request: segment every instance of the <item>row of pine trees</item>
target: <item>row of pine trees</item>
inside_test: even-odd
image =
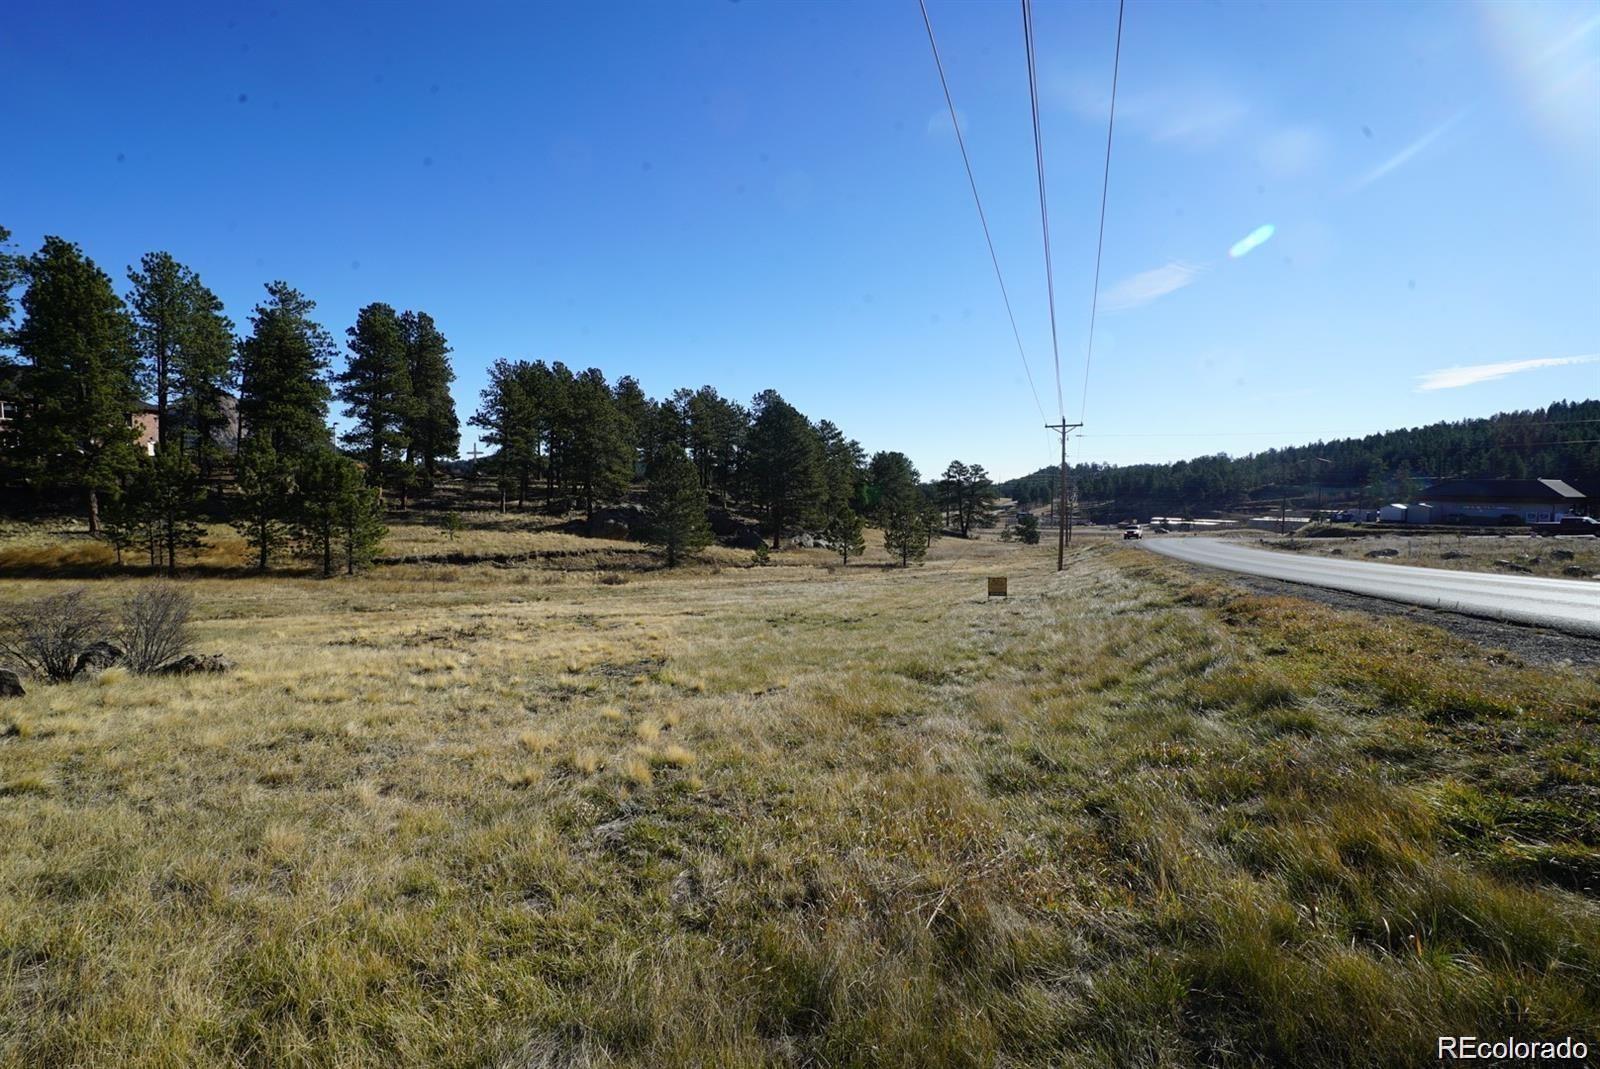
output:
[[[200,549],[209,488],[221,470],[232,471],[238,492],[225,496],[227,519],[243,533],[261,570],[290,549],[319,561],[324,572],[353,571],[371,559],[383,534],[381,490],[431,482],[441,461],[457,456],[460,432],[449,388],[453,377],[447,341],[427,314],[369,304],[347,331],[349,353],[342,372],[331,373],[338,346],[313,316],[314,302],[283,282],[270,282],[242,337],[197,273],[165,252],[150,253],[128,270],[126,295],[75,243],[49,236],[32,256],[10,251],[8,233],[0,228],[0,355],[14,354],[20,366],[0,369],[19,407],[1,447],[7,477],[44,493],[81,494],[91,534],[104,536],[121,553],[134,546],[146,546],[152,561],[174,571],[179,552]],[[139,429],[130,418],[146,396],[154,398],[158,443],[153,456],[138,448]],[[335,396],[352,422],[337,451],[327,416]],[[239,435],[231,444],[225,433],[235,404]]]
[[[222,503],[263,571],[289,551],[313,558],[326,573],[355,570],[371,559],[383,534],[382,499],[431,488],[442,464],[459,454],[460,429],[451,395],[450,345],[428,314],[374,302],[361,309],[347,331],[343,368],[335,372],[336,341],[314,317],[315,303],[284,282],[269,283],[242,336],[197,272],[160,251],[129,268],[125,294],[75,243],[49,236],[32,256],[11,252],[0,228],[0,350],[21,362],[20,413],[2,453],[11,475],[43,492],[81,494],[90,528],[122,553],[141,548],[168,571],[203,543],[207,498]],[[812,531],[848,558],[862,551],[865,522],[882,526],[887,550],[903,564],[919,561],[946,524],[962,533],[992,523],[993,486],[981,467],[954,462],[932,489],[902,452],[871,456],[827,419],[813,422],[771,389],[740,405],[707,386],[651,400],[631,375],[610,383],[598,368],[576,372],[560,362],[496,360],[472,421],[492,450],[483,463],[497,485],[502,509],[540,496],[547,507],[596,510],[623,500],[640,476],[648,481],[649,536],[664,547],[670,564],[709,542],[709,502],[754,509],[775,549],[786,535]],[[160,434],[154,456],[143,455],[128,414],[153,397]],[[335,444],[328,409],[337,398],[348,427]],[[230,426],[229,404],[236,404],[238,440],[219,443],[218,431]],[[216,492],[230,474],[232,492]]]

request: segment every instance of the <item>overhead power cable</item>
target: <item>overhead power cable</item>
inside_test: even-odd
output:
[[[1086,406],[1097,316],[1099,283],[1100,277],[1114,124],[1116,97],[1120,63],[1120,45],[1122,33],[1125,0],[1119,0],[1117,27],[1103,174],[1091,311],[1079,416],[1080,423],[1086,420]]]
[[[941,84],[977,211],[1020,358],[1024,368],[1030,390],[1042,420],[1046,419],[1026,356],[998,259],[961,128],[927,8],[926,0],[918,0]],[[1057,371],[1059,395],[1059,360]]]
[[[1064,405],[1062,390],[1057,322],[1054,294],[1052,256],[1048,217],[1044,160],[1038,98],[1034,40],[1031,0],[1021,0],[1027,69],[1034,141],[1049,313],[1059,417],[1064,424]]]

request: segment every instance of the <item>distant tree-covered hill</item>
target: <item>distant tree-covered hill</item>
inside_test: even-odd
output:
[[[1167,463],[1124,466],[1093,464],[1071,466],[1071,481],[1082,510],[1097,521],[1112,521],[1131,516],[1204,514],[1277,505],[1286,498],[1296,508],[1353,504],[1373,504],[1410,498],[1428,482],[1444,477],[1564,479],[1593,495],[1600,495],[1600,400],[1554,403],[1547,408],[1523,411],[1265,451],[1238,458],[1220,454]],[[1000,484],[1001,494],[1029,504],[1046,504],[1055,492],[1058,469],[1052,466]]]

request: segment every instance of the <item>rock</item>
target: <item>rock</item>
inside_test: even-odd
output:
[[[1330,550],[1329,555],[1332,556],[1342,556],[1344,552],[1342,548],[1337,548],[1337,547]]]
[[[74,675],[104,670],[122,661],[125,656],[125,651],[112,643],[99,641],[92,644],[80,653],[75,666]]]
[[[816,544],[815,537],[808,532],[803,532],[794,539],[794,544],[802,548],[814,548]]]
[[[590,537],[603,539],[624,541],[628,539],[630,533],[628,525],[616,519],[599,519],[588,525],[588,533]]]
[[[1575,559],[1575,555],[1573,551],[1561,549],[1551,551],[1550,555],[1553,560],[1562,561],[1571,561]]]
[[[1523,573],[1529,573],[1531,569],[1523,565],[1504,559],[1499,559],[1494,562],[1495,566],[1505,569]]]
[[[1581,578],[1586,577],[1588,574],[1586,569],[1580,566],[1574,565],[1568,565],[1562,569],[1565,576]]]
[[[0,669],[0,697],[19,697],[24,696],[26,692],[19,675],[15,671]]]
[[[168,675],[215,674],[232,670],[236,666],[233,661],[220,654],[188,654],[157,669],[155,674]]]
[[[1452,560],[1465,559],[1468,554],[1457,551],[1447,551],[1441,555],[1441,559],[1446,560]]]
[[[1396,557],[1400,554],[1397,549],[1389,548],[1382,548],[1366,551],[1365,556],[1369,558],[1379,558]]]

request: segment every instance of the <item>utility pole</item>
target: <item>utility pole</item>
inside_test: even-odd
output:
[[[1058,431],[1060,436],[1060,450],[1059,505],[1057,509],[1058,535],[1058,571],[1064,570],[1064,554],[1068,536],[1067,485],[1066,450],[1066,438],[1068,430],[1081,428],[1082,423],[1069,424],[1064,421],[1058,424],[1047,424],[1046,429]]]

